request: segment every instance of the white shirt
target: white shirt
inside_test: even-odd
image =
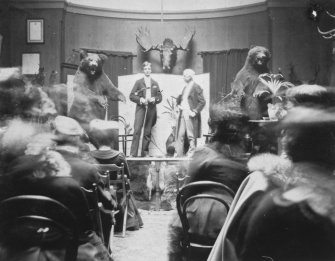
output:
[[[145,75],[144,80],[146,88],[147,87],[146,91],[146,95],[145,97],[146,99],[150,99],[151,97],[151,77],[146,77]]]
[[[181,104],[180,104],[184,112],[186,112],[190,111],[190,107],[188,101],[188,97],[193,86],[194,82],[192,81],[190,81],[185,87],[184,92],[182,96]]]

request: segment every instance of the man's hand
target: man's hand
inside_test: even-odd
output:
[[[155,97],[150,97],[152,98],[148,99],[148,103],[155,103],[156,99],[155,101]]]
[[[177,105],[177,108],[181,111],[184,109],[181,105]]]
[[[196,116],[196,112],[192,111],[189,111],[189,116],[191,117],[195,117]]]
[[[141,97],[140,100],[140,104],[142,104],[146,105],[147,103],[145,98]]]

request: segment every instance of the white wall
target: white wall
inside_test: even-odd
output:
[[[172,126],[176,124],[176,121],[171,118],[169,114],[165,113],[169,105],[167,100],[172,101],[171,96],[176,97],[181,93],[185,84],[181,75],[163,74],[152,74],[152,78],[158,82],[163,98],[161,103],[157,105],[157,121],[152,130],[152,141],[149,146],[149,152],[151,156],[164,156],[166,153],[166,148],[165,143],[172,130]],[[124,117],[133,129],[134,125],[135,112],[136,104],[132,102],[128,98],[136,80],[144,76],[142,74],[132,74],[134,75],[118,76],[118,86],[127,97],[127,103],[119,103],[119,115]],[[210,99],[209,94],[209,73],[205,74],[195,75],[194,80],[202,87],[205,100],[206,100],[206,105],[201,113],[202,121],[202,134],[207,134],[208,132],[209,103]],[[203,138],[198,139],[198,145],[204,144],[205,139]],[[127,151],[130,151],[131,142],[129,142]],[[120,133],[122,133],[122,129],[120,129]],[[139,146],[139,152],[141,149]],[[133,130],[131,132],[132,135]]]

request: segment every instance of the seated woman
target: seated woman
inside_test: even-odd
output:
[[[197,148],[190,163],[187,174],[190,176],[188,182],[203,181],[207,180],[221,183],[227,186],[235,192],[243,180],[247,175],[247,169],[243,160],[245,156],[244,143],[244,137],[247,126],[247,117],[239,112],[227,110],[220,105],[213,105],[210,110],[210,114],[209,125],[212,130],[213,134],[212,142],[202,147]],[[227,213],[220,203],[214,200],[202,199],[192,201],[187,209],[187,215],[190,225],[189,233],[198,235],[199,240],[208,245],[213,244],[220,231],[225,219]],[[182,251],[180,244],[182,233],[179,217],[175,217],[170,226],[170,237],[169,256],[170,260],[182,260]],[[220,191],[215,190],[196,191],[196,193],[204,192],[218,196],[230,204],[232,200],[231,196]],[[195,260],[207,260],[206,252],[202,255],[198,255]]]
[[[117,139],[118,139],[110,125],[109,122],[101,120],[96,119],[90,122],[90,137],[96,145],[98,149],[93,151],[91,151],[91,155],[101,164],[115,164],[119,166],[123,164],[124,168],[124,172],[128,179],[126,186],[126,188],[129,192],[130,188],[129,179],[131,177],[128,164],[125,157],[123,153],[119,151],[113,149],[113,146]],[[136,230],[143,226],[142,218],[139,213],[135,204],[135,201],[131,193],[128,193],[128,212],[127,223],[126,228]],[[122,231],[123,215],[125,206],[118,205],[120,212],[116,216],[116,222],[115,231]],[[122,199],[118,197],[119,205]],[[114,179],[118,178],[115,175]],[[110,179],[113,179],[112,175]]]
[[[335,223],[333,212],[335,205],[335,197],[333,191],[335,187],[335,179],[333,175],[335,167],[334,161],[335,157],[334,147],[335,119],[333,112],[315,109],[298,107],[293,109],[280,125],[285,129],[286,137],[285,148],[288,156],[292,161],[293,165],[286,175],[288,178],[283,186],[269,190],[259,201],[254,210],[250,211],[246,223],[246,232],[237,249],[237,254],[241,260],[259,260],[263,255],[275,260],[334,260],[335,256],[334,248],[335,244]]]
[[[54,136],[50,133],[43,133],[35,134],[33,131],[27,140],[27,134],[24,137],[15,135],[12,128],[18,126],[17,123],[13,125],[9,124],[7,129],[0,141],[1,149],[5,148],[2,152],[0,160],[2,160],[0,180],[0,200],[19,195],[40,195],[49,197],[63,203],[73,214],[77,221],[78,226],[79,238],[78,261],[84,254],[90,260],[97,258],[101,260],[110,260],[110,257],[106,249],[93,231],[93,223],[90,214],[86,198],[78,182],[71,177],[71,167],[62,156],[58,152],[50,150],[54,143],[53,138]],[[24,254],[28,250],[27,254],[32,254],[29,249],[23,249],[7,240],[9,236],[0,234],[0,244],[5,247],[5,251],[1,252],[0,260],[19,260],[18,256],[29,258]],[[48,256],[48,249],[34,248],[34,251],[41,251],[41,256],[45,255]],[[31,124],[21,122],[22,129],[27,129],[31,128]],[[12,159],[4,163],[3,159]],[[29,139],[30,143],[26,143]]]
[[[312,85],[304,84],[292,88],[287,90],[286,93],[287,102],[286,106],[289,109],[296,106],[316,107],[320,107],[325,108],[335,105],[335,94],[333,90],[319,85]]]
[[[296,107],[291,109],[279,126],[281,130],[285,130],[285,151],[289,160],[285,160],[275,155],[258,155],[251,159],[247,166],[252,172],[247,180],[243,182],[233,203],[234,207],[231,212],[229,218],[225,224],[210,256],[209,260],[264,260],[334,260],[335,256],[334,246],[335,242],[335,225],[333,213],[335,199],[333,191],[335,187],[335,180],[333,174],[335,167],[334,139],[335,125],[334,110],[302,107]]]

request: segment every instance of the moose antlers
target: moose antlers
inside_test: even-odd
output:
[[[141,47],[142,47],[144,52],[147,52],[152,50],[156,50],[160,51],[161,58],[161,62],[163,67],[164,72],[170,72],[175,63],[177,54],[177,50],[188,51],[188,46],[193,37],[195,33],[195,29],[187,28],[184,36],[180,44],[176,45],[171,38],[165,38],[163,42],[155,45],[152,42],[151,36],[149,30],[146,28],[139,28],[136,34],[136,40]]]
[[[146,28],[139,28],[137,33],[136,34],[136,40],[141,47],[142,47],[144,52],[147,52],[151,50],[157,50],[158,44],[157,45],[153,45],[150,33],[148,29]]]
[[[186,27],[186,31],[184,36],[179,46],[177,47],[178,49],[187,51],[188,50],[187,48],[192,39],[195,34],[195,29],[193,28],[188,27],[187,29]]]
[[[153,50],[162,50],[163,46],[163,43],[158,44],[154,45],[152,41],[150,31],[146,28],[142,28],[141,26],[136,34],[136,40],[141,47],[142,47],[144,52],[147,52]],[[174,49],[183,50],[187,51],[188,49],[187,48],[190,42],[195,34],[195,29],[193,28],[186,28],[186,31],[184,36],[180,44],[174,44],[172,40],[170,39],[171,41]]]

